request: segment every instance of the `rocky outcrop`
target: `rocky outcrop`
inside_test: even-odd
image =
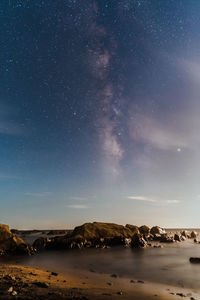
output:
[[[46,248],[48,248],[47,245],[47,244],[51,242],[51,240],[47,238],[43,237],[39,237],[41,238],[36,239],[33,244],[33,248],[37,250],[42,250]]]
[[[125,227],[131,230],[133,234],[137,232],[138,234],[139,232],[139,227],[135,225],[127,224],[126,223]]]
[[[185,230],[181,232],[181,235],[186,238],[191,238],[191,233],[189,231]]]
[[[181,233],[179,232],[167,232],[162,228],[158,226],[155,226],[150,229],[148,226],[144,225],[138,228],[137,226],[129,224],[125,226],[112,223],[92,222],[94,223],[86,223],[82,225],[77,227],[72,231],[64,235],[48,238],[44,237],[37,239],[32,246],[38,250],[47,249],[71,249],[76,248],[80,249],[85,248],[104,248],[121,245],[126,247],[130,246],[136,248],[143,248],[149,246],[155,247],[155,242],[162,243],[172,243],[176,241],[182,241],[191,236],[195,236],[195,232],[191,233],[185,231]]]
[[[122,238],[128,238],[132,237],[134,233],[129,227],[112,223],[111,223],[92,222],[94,223],[86,223],[80,226],[77,227],[76,226],[71,235],[74,238],[78,238],[90,240],[94,240],[102,238],[117,238],[115,237]]]
[[[26,254],[30,255],[33,254],[33,248],[23,241],[24,240],[20,238],[11,232],[8,226],[3,224],[0,224],[0,255],[16,255],[20,254],[22,255]]]
[[[135,233],[132,238],[131,241],[131,247],[134,248],[144,248],[148,246],[146,241],[142,236],[140,233]]]
[[[166,231],[162,228],[158,226],[155,226],[151,228],[150,233],[153,235],[160,234],[158,235],[166,234]]]
[[[174,235],[174,240],[180,242],[182,241],[182,236],[180,234],[176,233]]]
[[[150,228],[148,226],[144,225],[143,224],[140,228],[139,226],[139,230],[140,234],[141,234],[146,238],[148,238],[150,235]]]
[[[126,225],[126,226],[110,223],[92,222],[94,223],[86,223],[80,226],[76,227],[72,232],[62,236],[57,236],[53,238],[46,239],[42,238],[36,240],[33,245],[37,250],[46,249],[59,249],[86,248],[92,247],[99,248],[111,247],[113,246],[122,245],[126,246],[131,244],[131,239],[135,233],[139,232],[138,227],[133,225]]]
[[[191,238],[196,239],[198,235],[198,233],[194,231],[192,231],[191,234]]]
[[[174,238],[175,237],[168,234],[162,234],[160,240],[161,243],[171,243],[175,242]]]

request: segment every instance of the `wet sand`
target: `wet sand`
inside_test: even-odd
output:
[[[73,299],[89,299],[93,300],[98,299],[133,299],[137,300],[152,299],[168,300],[175,299],[180,299],[181,297],[185,297],[185,299],[193,299],[198,300],[200,297],[195,291],[192,291],[178,287],[173,287],[165,285],[147,282],[138,282],[139,278],[122,278],[109,275],[95,273],[91,271],[83,271],[75,275],[72,270],[69,270],[69,275],[58,273],[52,273],[53,270],[39,268],[19,265],[12,265],[2,264],[0,268],[0,299]]]

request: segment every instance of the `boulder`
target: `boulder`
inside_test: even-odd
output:
[[[154,241],[160,241],[162,237],[161,238],[161,234],[154,234],[156,235],[151,235],[151,240]]]
[[[140,233],[135,233],[133,237],[132,238],[131,243],[131,247],[134,248],[143,248],[148,246],[146,241]]]
[[[153,237],[153,241],[158,241],[162,243],[171,243],[175,241],[174,238],[175,237],[169,234],[165,233],[163,234],[155,234]]]
[[[194,241],[194,243],[200,244],[200,241],[199,240],[195,238]]]
[[[192,231],[191,234],[191,238],[196,239],[198,235],[198,233],[194,231]]]
[[[79,238],[83,240],[98,240],[101,238],[128,238],[132,237],[135,232],[130,229],[129,227],[112,223],[92,222],[94,223],[86,223],[80,226],[76,227],[75,228],[71,234],[71,236],[75,239]]]
[[[1,224],[0,224],[0,255],[15,255],[22,254],[22,255],[26,254],[30,255],[34,252],[32,247],[27,244],[24,240],[18,237],[10,231],[9,227],[7,225]]]
[[[143,224],[140,228],[139,226],[139,230],[140,234],[141,234],[145,237],[148,238],[150,235],[150,228],[148,226],[144,225]]]
[[[174,235],[174,240],[177,241],[181,242],[182,239],[180,234],[176,233]]]
[[[128,247],[131,245],[131,238],[125,238],[125,246]]]
[[[134,229],[127,226],[120,225],[112,223],[92,222],[94,223],[86,223],[80,226],[75,227],[75,229],[67,234],[62,236],[58,236],[48,239],[48,241],[44,238],[36,240],[33,246],[37,248],[60,249],[67,249],[78,248],[80,249],[84,247],[89,248],[87,247],[102,248],[113,246],[122,245],[126,246],[130,243],[129,238],[130,240],[138,228]]]
[[[135,232],[139,233],[139,229],[138,226],[129,224],[127,224],[124,226],[133,232],[131,233],[137,233]]]
[[[150,233],[153,235],[160,234],[158,235],[165,234],[166,234],[166,231],[162,228],[158,226],[155,226],[151,228]]]
[[[50,243],[50,239],[43,237],[39,237],[41,238],[36,239],[33,244],[33,248],[35,248],[37,250],[41,250],[47,248],[47,244]]]
[[[199,265],[200,261],[200,257],[190,257],[190,263],[198,263]]]
[[[186,238],[191,238],[191,233],[189,231],[185,230],[181,232],[181,235]]]
[[[171,243],[175,242],[174,237],[167,234],[162,234],[161,237],[160,242],[163,243]]]

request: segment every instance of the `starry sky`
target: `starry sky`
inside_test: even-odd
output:
[[[156,224],[166,227],[199,227],[200,191],[200,33],[200,1],[194,0],[58,0],[0,0],[0,34],[1,40],[0,63],[0,222],[16,228],[70,228],[88,221],[105,221],[123,224],[152,225]]]

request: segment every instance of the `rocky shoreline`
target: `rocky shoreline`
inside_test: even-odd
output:
[[[14,266],[3,264],[0,269],[0,299],[52,299],[56,300],[69,299],[85,300],[90,299],[127,299],[164,299],[177,299],[181,297],[194,300],[199,298],[197,296],[188,291],[180,290],[171,287],[159,289],[157,284],[149,284],[140,279],[124,279],[115,274],[108,275],[104,274],[99,274],[90,270],[79,278],[70,278],[49,270],[42,270],[25,266]],[[139,227],[129,224],[125,226],[111,223],[86,223],[81,226],[76,227],[73,231],[69,231],[65,234],[53,237],[41,237],[35,240],[32,246],[27,244],[23,239],[18,236],[18,232],[11,232],[7,225],[0,225],[0,256],[27,255],[33,255],[40,251],[50,250],[67,249],[106,248],[117,246],[121,246],[135,248],[146,248],[153,247],[158,248],[162,247],[163,243],[178,243],[186,241],[186,239],[193,239],[195,243],[199,243],[198,238],[198,233],[194,231],[188,231],[184,230],[175,232],[167,232],[162,228],[158,226],[149,227],[145,225]],[[200,258],[190,258],[190,263],[200,263]]]
[[[40,237],[35,240],[32,246],[25,242],[19,235],[16,230],[11,231],[7,225],[0,224],[0,256],[15,255],[21,254],[24,255],[32,255],[41,250],[75,249],[96,248],[106,248],[116,246],[122,246],[135,248],[162,247],[162,243],[169,243],[182,242],[188,239],[193,239],[195,243],[199,243],[198,238],[198,233],[194,231],[191,232],[184,230],[180,232],[167,232],[162,228],[158,226],[154,226],[151,228],[145,225],[139,227],[134,225],[128,224],[126,226],[110,223],[92,222],[94,223],[86,223],[77,227],[72,231],[66,231],[65,234],[52,237]],[[57,234],[63,231],[53,231],[51,232]],[[35,232],[34,230],[29,232]]]
[[[80,249],[87,248],[104,248],[116,246],[122,246],[136,248],[158,247],[162,247],[162,243],[172,243],[185,241],[187,239],[194,239],[195,242],[198,243],[198,233],[194,231],[189,232],[185,230],[180,232],[171,232],[167,233],[164,229],[158,226],[154,226],[151,228],[145,225],[138,227],[134,225],[127,224],[126,226],[118,225],[119,224],[105,223],[96,222],[92,223],[86,223],[81,226],[77,227],[71,232],[64,235],[50,238],[46,237],[41,237],[35,240],[33,244],[33,248],[37,251],[53,249],[53,250],[64,249],[71,249],[76,248]]]

